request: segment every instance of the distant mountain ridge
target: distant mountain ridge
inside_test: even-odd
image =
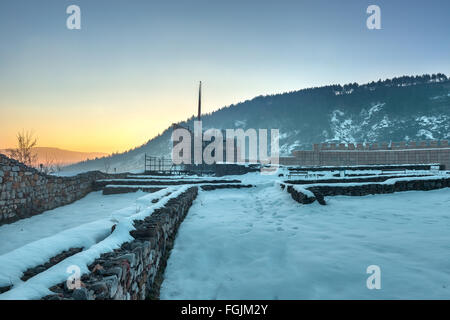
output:
[[[67,165],[84,161],[88,159],[92,159],[104,157],[109,154],[98,152],[83,152],[73,151],[50,147],[36,147],[32,149],[37,155],[37,161],[36,165],[42,164],[47,165]],[[1,153],[8,155],[7,150],[0,150]]]
[[[294,149],[310,149],[313,143],[328,142],[345,143],[370,142],[409,141],[450,138],[450,81],[446,75],[440,73],[435,75],[407,76],[359,85],[355,83],[344,85],[333,85],[307,89],[279,94],[260,96],[250,100],[224,107],[214,112],[202,116],[203,128],[233,129],[235,128],[280,129],[280,149],[282,155],[289,155]],[[101,159],[82,162],[68,167],[67,170],[83,171],[96,169],[103,170],[106,166],[117,171],[143,170],[143,158],[145,154],[170,157],[171,147],[169,127],[161,134],[141,146],[124,153]],[[178,124],[193,127],[194,116]],[[197,106],[192,106],[193,112]]]

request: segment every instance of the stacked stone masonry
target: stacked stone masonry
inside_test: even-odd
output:
[[[0,154],[0,225],[13,222],[21,219],[29,217],[60,206],[69,204],[80,199],[93,190],[93,182],[99,179],[116,178],[126,177],[129,174],[106,174],[99,171],[88,172],[71,177],[59,177],[44,174],[17,161]]]
[[[159,291],[168,257],[179,226],[183,220],[196,197],[198,192],[198,187],[191,187],[179,196],[170,200],[163,208],[155,210],[151,215],[144,220],[134,222],[135,230],[130,232],[134,240],[124,244],[118,249],[102,255],[89,266],[90,273],[81,277],[82,287],[74,290],[69,290],[64,282],[49,289],[55,293],[42,298],[48,300],[60,300],[64,299],[85,300],[130,300],[157,299],[159,295]]]

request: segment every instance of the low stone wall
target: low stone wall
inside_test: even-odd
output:
[[[392,184],[375,183],[350,186],[312,186],[307,189],[316,194],[318,193],[324,196],[335,196],[339,195],[356,196],[361,196],[373,194],[383,194],[407,191],[426,191],[450,187],[450,178],[438,179],[422,180],[396,181]]]
[[[44,174],[17,161],[0,154],[0,225],[13,222],[21,219],[26,218],[63,205],[66,205],[80,199],[93,190],[92,187],[93,182],[99,179],[126,177],[129,174],[106,174],[99,171],[95,171],[81,174],[71,177],[59,177]]]
[[[352,176],[351,171],[358,170],[365,170],[372,171],[376,170],[383,171],[402,171],[406,172],[406,170],[423,170],[427,171],[432,170],[433,167],[439,167],[439,170],[445,170],[445,165],[440,164],[436,163],[423,163],[421,164],[395,164],[373,165],[341,165],[319,166],[311,166],[295,165],[288,167],[290,173],[294,173],[300,171],[316,172],[331,171],[346,171],[346,176]]]
[[[317,200],[316,195],[312,196],[306,192],[302,192],[295,189],[294,186],[290,185],[280,184],[281,188],[286,190],[290,195],[291,193],[292,198],[296,201],[303,204],[309,204],[314,202]]]
[[[377,176],[367,177],[367,174],[366,177],[356,178],[345,178],[347,179],[340,178],[328,179],[306,180],[286,180],[285,183],[289,184],[300,185],[304,185],[321,183],[321,184],[325,183],[329,184],[338,183],[351,183],[374,182],[383,182],[390,179],[402,177],[400,178],[406,178],[411,177],[409,178],[428,176],[426,175],[419,175],[385,176]]]
[[[131,186],[121,185],[120,186],[114,185],[110,185],[112,186],[107,186],[103,188],[103,194],[106,195],[114,194],[129,193],[140,191],[148,192],[151,193],[159,191],[165,188],[164,187],[150,186],[137,186],[129,185]],[[253,185],[235,184],[204,184],[200,186],[202,190],[209,191],[218,189],[235,188],[248,188],[253,187]],[[189,184],[191,183],[186,183]]]
[[[317,200],[321,204],[326,204],[323,196],[336,196],[340,195],[353,196],[363,196],[373,194],[383,194],[407,191],[426,191],[450,187],[450,178],[438,178],[434,179],[415,179],[400,181],[396,181],[393,183],[375,183],[359,184],[344,186],[329,184],[331,185],[317,185],[305,186],[304,188],[306,192],[302,192],[290,185],[281,183],[281,188],[290,193],[293,199],[302,204],[310,204]],[[314,193],[314,197],[309,196],[308,192]]]
[[[202,184],[201,189],[205,191],[210,191],[220,189],[232,189],[251,188],[255,186],[248,184],[247,185],[243,184],[223,184],[219,185],[215,184],[217,185],[203,185]]]
[[[82,251],[84,249],[82,248],[71,248],[69,249],[64,251],[58,254],[45,263],[28,269],[24,272],[22,277],[21,278],[22,281],[26,281],[34,276],[47,270],[53,266],[59,263],[65,259]]]
[[[107,300],[111,299],[128,300],[155,299],[159,298],[159,291],[168,257],[179,226],[183,220],[197,195],[198,187],[192,187],[175,198],[170,200],[163,208],[155,210],[149,217],[142,221],[135,221],[135,230],[129,232],[136,240],[122,244],[121,248],[102,255],[89,266],[91,273],[82,276],[81,280],[83,284],[82,288],[74,290],[68,290],[64,283],[50,288],[55,294],[43,298],[55,300],[67,299],[84,300]]]
[[[242,175],[246,174],[250,172],[256,172],[260,171],[260,166],[258,165],[250,165],[244,166],[246,165],[232,164],[216,164],[215,163],[214,168],[215,175],[219,177],[223,176],[232,175]]]
[[[202,184],[209,183],[207,184],[226,183],[241,183],[241,181],[236,179],[230,180],[194,180],[184,179],[169,181],[171,180],[157,180],[151,179],[153,180],[135,179],[130,178],[128,179],[122,179],[120,180],[110,179],[95,181],[94,186],[95,190],[100,190],[104,187],[108,185],[120,185],[127,186],[125,185],[134,186],[138,185],[141,186],[147,185],[150,186],[156,186],[160,185],[165,186],[171,186],[191,184]]]
[[[103,188],[103,195],[120,194],[127,193],[131,193],[135,192],[140,191],[151,193],[153,193],[161,190],[165,188],[162,187],[158,187],[144,186],[136,188],[137,187],[117,186],[110,186],[112,187],[107,187]]]

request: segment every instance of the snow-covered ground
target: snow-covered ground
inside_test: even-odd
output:
[[[4,225],[0,227],[0,255],[21,247],[31,242],[48,237],[68,229],[84,224],[105,218],[110,217],[112,213],[118,209],[133,206],[139,207],[135,200],[148,194],[141,191],[134,193],[111,195],[102,195],[101,191],[90,193],[85,197],[69,205],[63,206],[26,219],[20,220],[14,223]],[[113,221],[108,227],[112,227]]]
[[[450,188],[426,192],[414,191],[391,194],[356,197],[339,196],[326,198],[327,206],[316,204],[300,205],[287,194],[272,184],[261,184],[255,188],[201,192],[180,228],[169,260],[161,290],[161,299],[433,299],[450,299]],[[370,290],[366,288],[367,268],[370,264],[381,267],[381,290]]]
[[[301,205],[293,200],[288,193],[280,189],[278,182],[287,177],[287,170],[282,168],[283,177],[253,173],[241,176],[227,176],[226,180],[237,179],[257,187],[248,189],[225,189],[213,191],[201,191],[181,226],[169,261],[161,291],[161,299],[316,299],[355,298],[370,299],[387,298],[450,298],[450,219],[450,189],[421,192],[408,192],[360,197],[326,197],[327,206],[317,204]],[[103,253],[111,251],[132,238],[128,232],[133,229],[133,220],[145,218],[190,186],[171,186],[154,193],[139,192],[106,196],[95,192],[72,204],[0,227],[0,287],[14,284],[12,289],[0,295],[0,299],[37,299],[49,293],[48,288],[67,279],[67,266],[78,265],[83,273],[88,272],[87,266]],[[62,251],[75,247],[84,247],[82,251],[24,282],[19,279],[25,270],[44,263]],[[382,290],[368,290],[366,286],[366,268],[370,265],[380,265],[382,274]],[[331,177],[333,172],[326,172],[325,177]]]
[[[94,193],[74,203],[0,228],[1,243],[10,242],[9,249],[3,249],[0,258],[0,287],[14,285],[12,289],[0,295],[0,299],[38,299],[52,292],[47,288],[67,280],[68,275],[67,268],[71,266],[77,266],[82,274],[90,271],[86,267],[103,253],[112,251],[124,243],[133,239],[129,232],[134,229],[133,221],[143,219],[152,214],[155,209],[163,207],[170,199],[177,196],[186,190],[188,186],[178,186],[161,190],[157,192],[148,194],[140,192],[132,194],[105,196]],[[30,268],[45,263],[51,258],[65,250],[81,247],[85,249],[24,282],[20,279],[24,271]],[[36,233],[32,235],[24,235],[21,229]],[[111,227],[115,224],[116,228],[111,233]],[[159,200],[155,204],[152,200]],[[78,218],[71,216],[78,214]]]

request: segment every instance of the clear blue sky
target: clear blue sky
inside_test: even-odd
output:
[[[396,76],[437,72],[450,73],[450,1],[363,0],[217,1],[90,0],[86,1],[44,0],[37,1],[0,0],[0,148],[10,146],[18,129],[35,129],[42,145],[93,151],[123,150],[141,144],[176,121],[183,120],[195,113],[198,80],[204,81],[204,111],[209,111],[262,94],[276,93],[335,83],[364,82]],[[382,30],[367,30],[366,25],[366,8],[371,4],[379,5],[382,13]],[[71,3],[81,7],[81,30],[67,30],[66,25],[66,9]]]

